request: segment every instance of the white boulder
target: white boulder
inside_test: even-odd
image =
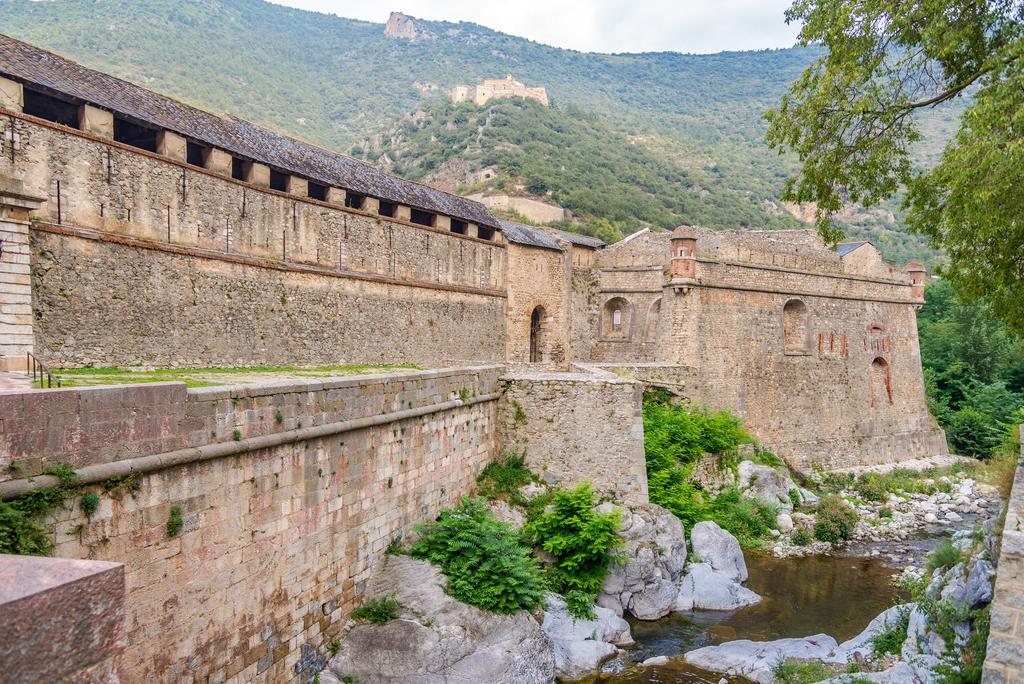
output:
[[[699,668],[728,675],[744,677],[760,684],[771,684],[774,680],[774,669],[786,659],[810,660],[826,663],[846,663],[845,657],[834,638],[824,634],[809,637],[784,639],[767,642],[756,642],[748,640],[738,640],[694,650],[683,655],[685,662]]]
[[[712,610],[733,610],[759,603],[763,599],[754,592],[738,583],[725,573],[716,572],[709,563],[690,563],[674,602],[673,611],[687,611],[695,609]]]
[[[595,607],[595,620],[578,619],[569,614],[566,603],[563,598],[555,594],[548,594],[545,600],[545,612],[541,628],[551,641],[554,649],[555,675],[564,679],[577,679],[595,671],[607,660],[615,656],[618,650],[615,646],[633,644],[628,623],[608,608]]]
[[[728,532],[712,521],[703,521],[696,524],[691,531],[691,549],[702,561],[711,565],[715,572],[722,573],[736,582],[743,582],[747,580],[748,574],[743,554],[737,539]]]

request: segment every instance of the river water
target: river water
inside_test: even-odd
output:
[[[655,621],[630,620],[633,638],[638,642],[626,655],[609,664],[606,669],[621,671],[603,673],[597,681],[618,684],[718,683],[723,676],[692,668],[675,659],[665,666],[639,667],[634,664],[654,656],[678,656],[693,649],[737,639],[768,640],[826,633],[841,642],[863,631],[871,619],[893,604],[898,591],[892,582],[895,570],[878,557],[830,556],[778,559],[765,554],[747,552],[746,557],[749,574],[748,586],[764,598],[760,604],[732,612],[700,611],[674,615]],[[748,680],[737,678],[728,681],[743,682]]]

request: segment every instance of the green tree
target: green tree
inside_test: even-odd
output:
[[[787,22],[803,22],[800,43],[822,45],[828,50],[795,81],[777,109],[768,113],[768,141],[774,148],[795,150],[802,164],[800,176],[787,184],[787,199],[815,203],[817,224],[824,237],[834,241],[842,236],[832,219],[847,201],[872,206],[905,190],[906,224],[945,250],[952,260],[947,273],[959,292],[971,299],[986,295],[995,313],[1017,331],[1024,331],[1024,286],[1020,258],[1024,227],[1020,219],[1024,205],[1024,42],[1024,7],[1018,0],[913,0],[897,3],[885,0],[797,0],[787,12]],[[921,139],[920,113],[965,95],[974,97],[960,121],[960,128],[934,168],[923,169],[912,164],[912,146]]]

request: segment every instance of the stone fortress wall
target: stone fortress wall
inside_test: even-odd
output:
[[[98,138],[23,117],[0,117],[0,139],[8,142],[0,155],[0,174],[21,178],[26,193],[45,199],[31,230],[36,349],[51,365],[72,366],[93,361],[104,365],[142,363],[165,366],[289,363],[325,364],[337,361],[340,347],[351,362],[408,362],[435,365],[450,357],[480,360],[502,360],[506,246],[495,242],[262,188]]]
[[[737,412],[762,442],[797,468],[833,468],[947,453],[944,434],[926,410],[915,311],[923,301],[923,268],[909,274],[884,263],[871,244],[852,245],[844,257],[827,248],[813,231],[712,231],[690,228],[675,234],[643,232],[600,251],[596,265],[573,273],[573,348],[576,359],[670,363],[692,367],[694,379],[685,393],[692,401]],[[696,250],[681,259],[672,251],[686,243]]]
[[[481,106],[491,100],[506,97],[519,97],[536,100],[546,107],[549,103],[545,87],[529,87],[515,79],[512,75],[508,74],[505,79],[486,79],[476,85],[457,85],[449,91],[449,97],[456,103],[467,101],[473,102],[476,106]]]
[[[374,565],[382,560],[388,544],[470,492],[477,474],[497,453],[496,405],[500,366],[245,386],[187,389],[181,383],[61,389],[32,393],[0,394],[0,497],[7,498],[56,480],[41,474],[48,463],[72,464],[87,489],[101,495],[99,510],[87,518],[74,500],[48,517],[57,556],[124,562],[127,645],[120,664],[121,682],[168,681],[309,681],[360,596]],[[181,533],[171,537],[166,528],[173,507],[181,508]],[[137,488],[116,481],[135,472]]]

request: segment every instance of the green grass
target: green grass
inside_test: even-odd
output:
[[[223,385],[232,382],[232,376],[254,375],[259,376],[291,375],[303,377],[318,377],[331,374],[350,375],[405,369],[417,370],[421,367],[411,364],[342,364],[307,367],[292,365],[269,366],[265,365],[230,367],[175,368],[146,370],[118,367],[57,369],[54,374],[60,378],[63,387],[94,386],[162,382],[183,382],[189,387],[202,387]]]
[[[775,684],[814,684],[830,677],[831,673],[821,662],[787,660],[777,665],[773,673]]]
[[[875,657],[891,654],[899,654],[908,634],[910,611],[909,607],[899,611],[899,620],[891,626],[873,637],[871,641]]]
[[[526,505],[519,493],[520,488],[538,479],[526,466],[522,454],[508,453],[487,465],[477,477],[477,486],[480,495],[488,499],[506,499],[519,505]]]
[[[946,540],[930,552],[927,558],[926,567],[929,573],[931,573],[938,569],[946,569],[954,566],[963,560],[964,553],[953,545],[951,541]]]

